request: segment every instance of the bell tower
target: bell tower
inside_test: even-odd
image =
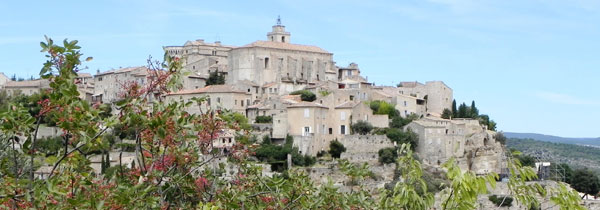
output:
[[[279,16],[278,16],[276,25],[272,26],[272,32],[269,32],[267,35],[267,40],[270,41],[277,42],[290,43],[290,38],[291,34],[290,33],[285,31],[285,26],[281,24],[281,20]]]

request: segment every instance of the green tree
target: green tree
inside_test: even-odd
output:
[[[458,116],[457,117],[458,112],[457,107],[456,100],[453,100],[452,105],[452,109],[451,109],[453,116],[453,118],[457,118]]]
[[[346,150],[346,149],[343,144],[336,140],[335,140],[331,142],[329,146],[330,147],[329,152],[333,158],[340,158],[341,153],[345,152]]]
[[[396,148],[392,147],[386,147],[388,148],[383,148],[378,151],[378,155],[379,155],[378,159],[380,163],[386,164],[393,163],[397,160],[396,159],[398,156]]]
[[[571,186],[576,190],[582,193],[584,193],[584,197],[589,194],[594,195],[595,195],[599,192],[600,188],[600,180],[599,180],[597,175],[591,171],[587,169],[578,169],[574,171],[573,170],[573,174],[571,178]]]
[[[506,143],[507,138],[504,136],[502,132],[497,132],[494,137],[495,137],[495,140],[500,143],[500,144],[505,145]]]
[[[315,100],[316,100],[316,96],[313,92],[306,90],[300,90],[292,92],[291,91],[290,95],[300,95],[302,101],[306,101],[311,102]]]
[[[477,118],[479,115],[479,111],[475,105],[475,101],[473,100],[469,109],[470,113],[469,114],[470,118]]]
[[[360,120],[355,123],[351,125],[351,129],[353,133],[357,133],[361,135],[365,135],[370,133],[373,128],[373,127],[370,123],[365,121]]]
[[[206,82],[206,86],[215,85],[220,85],[225,84],[225,76],[221,73],[217,71],[213,72],[212,71],[209,75],[209,77]]]
[[[469,109],[465,103],[462,103],[458,108],[458,113],[456,117],[459,118],[468,118],[469,116],[469,112],[468,108]]]
[[[413,149],[414,150],[418,145],[418,135],[409,129],[405,131],[404,131],[400,129],[392,128],[393,129],[389,129],[386,135],[392,142],[396,142],[398,144],[410,144],[412,150]]]
[[[444,119],[450,119],[453,115],[452,111],[451,111],[448,109],[444,109],[442,115],[440,116]]]

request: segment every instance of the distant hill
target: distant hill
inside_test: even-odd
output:
[[[555,143],[544,141],[539,141],[531,139],[523,139],[509,138],[506,142],[507,148],[519,150],[525,154],[530,155],[541,161],[548,161],[558,163],[566,163],[570,165],[574,168],[581,168],[586,167],[600,174],[600,147],[594,146],[585,146],[561,143]]]
[[[587,145],[600,146],[600,137],[598,138],[568,138],[548,135],[532,133],[522,133],[504,132],[504,134],[507,138],[530,139],[534,139],[534,140],[550,142],[557,143],[573,144],[582,145]]]

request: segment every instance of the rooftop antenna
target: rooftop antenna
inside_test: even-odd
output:
[[[279,14],[277,20],[277,25],[279,26],[283,25],[281,23],[281,19]]]

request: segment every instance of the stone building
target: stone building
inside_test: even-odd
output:
[[[240,113],[247,117],[246,110],[250,104],[251,94],[240,90],[230,85],[214,85],[192,90],[182,90],[177,92],[171,93],[166,96],[166,99],[170,101],[177,101],[181,100],[186,101],[191,101],[192,98],[199,98],[206,97],[206,102],[199,106],[195,104],[189,107],[187,111],[191,113],[199,114],[200,112],[205,113],[210,110],[213,111],[227,109]]]
[[[50,89],[50,85],[49,87],[50,82],[48,80],[44,79],[38,79],[36,80],[13,81],[9,81],[4,84],[3,89],[4,90],[10,95],[17,95],[22,94],[28,96],[39,93],[43,90],[46,89]]]
[[[118,100],[123,92],[123,88],[130,83],[136,82],[140,85],[146,84],[149,69],[143,66],[138,67],[132,67],[122,68],[114,70],[103,72],[98,72],[94,77],[94,94],[91,100],[109,104]]]
[[[487,127],[480,125],[477,119],[458,119],[450,120],[434,117],[425,117],[412,122],[405,128],[411,130],[419,136],[419,142],[416,151],[426,164],[437,166],[442,164],[453,157],[457,159],[460,167],[464,170],[471,170],[479,174],[486,174],[492,172],[500,173],[501,165],[501,160],[504,155],[503,150],[499,142],[495,141],[495,132],[487,130]]]
[[[0,72],[0,90],[2,90],[4,85],[8,82],[11,81],[9,77],[7,77],[4,73]]]

